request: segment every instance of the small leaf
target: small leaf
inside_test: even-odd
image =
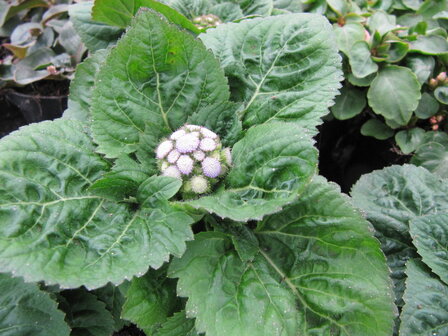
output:
[[[114,330],[114,321],[110,312],[106,309],[106,305],[102,302],[93,294],[82,288],[78,289],[70,290],[60,293],[60,307],[66,314],[66,319],[69,325],[72,330],[69,336],[110,336]]]
[[[37,285],[33,283],[26,283],[20,278],[14,278],[5,273],[0,273],[0,331],[3,336],[70,336],[70,329],[64,320],[64,315],[61,311],[57,309],[57,303],[51,299],[48,293],[41,291]]]
[[[374,73],[365,77],[361,78],[355,77],[352,73],[348,73],[350,74],[347,74],[347,78],[350,83],[355,86],[362,87],[368,87],[376,76],[376,73]]]
[[[360,131],[362,135],[366,136],[370,136],[380,140],[384,140],[389,138],[393,136],[393,130],[386,125],[384,123],[377,119],[369,119],[369,120],[365,122],[362,126]]]
[[[448,134],[441,132],[427,132],[422,142],[423,144],[418,147],[411,160],[411,163],[424,167],[435,174],[443,178],[448,178]]]
[[[19,61],[16,65],[14,69],[14,79],[18,84],[22,85],[26,85],[31,83],[45,78],[51,74],[46,70],[34,70],[38,67],[44,64],[51,64],[52,59],[55,55],[52,49],[46,48],[42,48],[37,50],[23,59]]]
[[[406,289],[404,299],[406,303],[403,308],[401,316],[400,336],[414,336],[427,335],[440,336],[448,334],[448,309],[446,305],[446,299],[448,296],[448,286],[430,275],[429,269],[421,262],[415,259],[408,260],[406,273],[408,277],[406,284]]]
[[[410,69],[399,66],[387,66],[380,70],[377,76],[372,83],[367,95],[369,103],[375,113],[379,114],[399,125],[406,125],[409,121],[413,112],[417,107],[421,96],[420,89],[420,85],[416,77]]]
[[[352,47],[355,42],[359,41],[363,41],[365,36],[365,28],[359,23],[355,22],[353,23],[348,23],[342,26],[336,25],[335,24],[334,29],[339,50],[348,56]]]
[[[362,78],[374,73],[378,70],[378,66],[371,58],[371,54],[369,46],[366,41],[358,41],[352,45],[349,56],[349,60],[352,72],[355,77]]]
[[[118,38],[122,35],[123,31],[121,28],[115,27],[98,22],[92,21],[91,12],[93,5],[93,1],[87,1],[71,5],[69,8],[69,13],[70,19],[73,23],[75,29],[88,49],[92,52],[115,45]]]
[[[378,31],[380,35],[383,35],[397,27],[396,26],[396,17],[393,15],[389,15],[386,13],[382,11],[376,11],[367,19],[367,24],[372,34],[376,31]]]
[[[315,131],[315,126],[321,123],[321,117],[328,113],[328,108],[332,103],[341,79],[340,61],[331,27],[323,17],[312,14],[287,14],[265,18],[260,18],[222,25],[210,30],[200,36],[207,48],[211,49],[222,65],[234,88],[234,100],[244,101],[245,105],[242,112],[244,128],[274,121],[289,121]]]
[[[166,322],[162,326],[162,327],[155,332],[153,336],[199,336],[195,329],[194,324],[194,319],[188,319],[186,316],[185,311],[181,311],[168,318]]]
[[[291,123],[284,123],[276,122],[253,127],[248,130],[245,137],[234,145],[232,152],[233,167],[225,180],[226,188],[222,188],[210,196],[205,196],[193,201],[186,202],[188,205],[214,213],[221,217],[226,217],[236,221],[246,221],[250,219],[261,219],[264,215],[280,211],[283,206],[291,202],[298,197],[298,193],[306,186],[315,172],[317,160],[317,153],[306,130]]]
[[[436,99],[433,98],[429,93],[425,92],[424,91],[420,100],[416,110],[414,112],[417,117],[421,119],[425,119],[429,118],[433,116],[438,112],[439,108],[439,104]]]
[[[141,205],[146,206],[151,206],[155,205],[158,201],[163,200],[167,200],[174,196],[178,192],[182,185],[182,181],[179,179],[163,176],[152,176],[141,184],[138,190],[137,197]]]
[[[92,16],[95,21],[99,21],[110,25],[125,28],[130,25],[133,18],[141,7],[149,8],[158,12],[166,17],[171,22],[191,31],[197,35],[201,32],[198,28],[180,13],[162,3],[152,0],[95,0],[94,6],[92,12]]]
[[[416,40],[411,42],[410,47],[410,52],[416,52],[427,55],[442,55],[448,53],[448,41],[444,38],[440,36],[436,35],[429,35],[425,36],[419,36]]]
[[[176,295],[176,283],[173,279],[166,278],[166,271],[155,271],[151,270],[142,277],[133,279],[129,288],[126,294],[126,300],[123,308],[122,317],[134,323],[148,335],[153,335],[154,331],[159,328],[161,324],[165,322],[168,318],[180,304],[179,300]]]
[[[416,218],[410,222],[410,233],[413,238],[413,242],[417,248],[417,252],[422,258],[425,264],[429,266],[433,272],[439,276],[441,280],[445,282],[448,286],[448,212],[443,213],[439,213]]]
[[[431,75],[433,71],[435,65],[435,61],[433,57],[429,56],[419,55],[407,55],[406,60],[407,66],[412,70],[421,84],[425,83]]]
[[[366,105],[366,101],[365,94],[363,91],[356,88],[350,88],[345,86],[340,90],[340,95],[335,98],[335,105],[330,109],[335,117],[340,120],[344,120],[349,119],[361,113]]]
[[[409,48],[409,44],[404,42],[399,41],[394,42],[396,41],[390,43],[390,47],[386,54],[386,62],[391,63],[395,63],[400,61],[407,55]]]
[[[414,151],[422,143],[425,132],[423,129],[416,127],[414,128],[400,131],[395,134],[395,140],[400,148],[401,151],[405,154],[409,154]]]
[[[441,103],[447,105],[448,105],[448,86],[438,86],[434,92],[434,94],[435,98]]]

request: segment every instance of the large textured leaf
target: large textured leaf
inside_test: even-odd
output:
[[[65,291],[59,295],[60,307],[66,314],[66,319],[72,330],[69,336],[110,336],[114,330],[114,321],[110,312],[106,309],[106,305],[102,302],[93,294],[82,288],[78,289]]]
[[[223,234],[211,233],[198,234],[195,241],[188,244],[187,251],[181,259],[175,259],[170,266],[170,276],[179,277],[178,294],[189,297],[186,307],[187,317],[196,317],[196,330],[212,335],[270,335],[343,335],[388,336],[392,334],[393,314],[393,303],[386,264],[378,243],[372,236],[368,224],[334,185],[329,184],[319,177],[309,186],[296,203],[292,204],[280,213],[268,217],[259,223],[255,234],[260,244],[258,252],[253,259],[243,262],[236,251],[231,246],[231,239]]]
[[[70,329],[64,320],[64,314],[57,309],[57,304],[52,300],[48,294],[40,290],[36,284],[25,283],[21,278],[13,278],[8,274],[0,273],[0,335],[5,336],[70,336]]]
[[[90,194],[85,190],[108,169],[108,164],[94,152],[94,147],[82,124],[74,121],[60,120],[31,125],[3,139],[0,143],[0,266],[2,270],[15,272],[29,281],[45,280],[49,284],[57,283],[64,287],[76,287],[83,285],[89,288],[99,287],[109,282],[118,283],[137,274],[143,274],[150,266],[157,268],[169,259],[170,253],[181,256],[185,248],[184,241],[193,238],[190,226],[192,219],[184,213],[171,207],[165,200],[155,209],[143,207],[136,212],[132,206],[111,202],[104,198]]]
[[[148,335],[152,335],[157,328],[166,321],[168,317],[172,314],[179,304],[176,294],[176,285],[175,281],[166,277],[166,271],[150,271],[141,278],[134,278],[126,294],[126,301],[123,307],[123,318],[134,323]]]
[[[124,153],[130,153],[137,150],[142,135],[156,132],[160,129],[174,130],[184,124],[190,116],[208,114],[213,115],[207,122],[208,126],[225,137],[227,125],[221,121],[226,114],[233,120],[234,110],[227,107],[229,92],[226,79],[213,56],[201,43],[188,34],[180,31],[149,11],[142,11],[124,37],[108,56],[97,77],[97,83],[93,94],[92,115],[94,119],[92,126],[94,137],[99,145],[98,151],[109,157],[116,157]],[[145,148],[145,151],[152,152],[154,148]]]
[[[311,130],[320,123],[320,118],[326,114],[337,92],[341,78],[340,61],[331,26],[322,16],[310,14],[288,14],[260,19],[246,20],[242,22],[226,24],[210,30],[200,36],[207,47],[211,49],[219,59],[236,92],[234,99],[244,101],[245,107],[242,113],[244,126],[248,127],[276,120],[292,121]]]
[[[406,272],[408,277],[406,284],[406,291],[404,297],[406,303],[401,314],[401,319],[400,336],[419,336],[423,335],[440,336],[448,334],[448,286],[430,275],[429,271],[421,261],[411,259],[407,264]]]
[[[194,320],[186,317],[185,311],[180,312],[176,313],[171,317],[167,319],[167,320],[162,326],[153,336],[199,336],[195,329],[194,324]]]
[[[351,192],[355,205],[365,211],[367,219],[375,226],[376,234],[382,244],[382,248],[388,259],[388,264],[392,268],[398,305],[402,304],[401,297],[404,286],[404,264],[414,252],[409,231],[409,222],[421,216],[448,211],[448,183],[432,174],[425,169],[409,165],[393,166],[365,175],[356,183]]]
[[[114,45],[123,32],[123,29],[94,21],[92,19],[91,13],[93,5],[93,0],[79,3],[70,6],[69,11],[70,19],[73,23],[75,29],[88,49],[92,52]]]
[[[93,19],[104,23],[123,28],[126,28],[131,22],[133,18],[141,7],[149,8],[158,12],[166,17],[170,21],[199,35],[200,30],[191,22],[182,15],[173,9],[155,0],[95,0],[95,4],[93,8]]]
[[[238,221],[246,221],[250,219],[260,219],[265,215],[280,211],[282,207],[296,199],[299,191],[303,189],[316,171],[317,153],[307,131],[295,124],[275,122],[250,128],[245,137],[234,146],[232,152],[233,167],[225,181],[226,189],[222,188],[210,196],[206,196],[186,203],[192,206],[212,212],[222,217],[226,217]]]
[[[424,262],[448,285],[448,213],[446,212],[420,217],[410,222],[410,232],[413,238],[413,242],[417,248],[418,253],[422,257]]]
[[[68,101],[68,108],[64,113],[63,117],[69,119],[73,119],[85,122],[90,123],[91,119],[90,112],[90,108],[92,97],[92,92],[96,75],[99,69],[100,65],[104,60],[108,52],[105,50],[100,50],[89,57],[82,63],[77,66],[77,68],[74,79],[70,82],[70,95]]]

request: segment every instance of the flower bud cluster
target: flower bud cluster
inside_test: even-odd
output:
[[[428,85],[433,89],[437,88],[439,86],[448,85],[448,78],[446,72],[441,72],[437,77],[433,78],[430,79]]]
[[[221,24],[222,24],[222,22],[219,17],[213,14],[206,14],[208,15],[203,15],[193,18],[193,22],[197,28],[198,27],[199,29],[203,29],[215,27]]]
[[[163,175],[180,179],[184,182],[181,191],[188,196],[193,196],[206,193],[210,191],[212,186],[222,177],[226,174],[231,164],[231,156],[229,147],[223,149],[218,135],[205,127],[194,125],[185,125],[173,133],[167,138],[163,139],[156,149],[156,157],[158,162],[158,166]]]

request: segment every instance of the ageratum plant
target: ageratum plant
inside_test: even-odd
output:
[[[209,29],[198,38],[169,22],[189,27],[180,14],[155,6],[164,15],[142,8],[115,47],[96,52],[79,67],[71,87],[70,107],[62,119],[27,126],[0,141],[0,268],[6,273],[0,280],[0,287],[18,291],[26,285],[31,294],[23,301],[43,313],[0,320],[0,329],[15,327],[16,336],[32,330],[37,335],[69,335],[69,328],[54,327],[55,323],[64,324],[60,308],[66,313],[65,320],[74,331],[106,336],[124,324],[118,317],[135,323],[149,335],[271,335],[391,335],[395,308],[385,259],[369,225],[338,187],[317,174],[318,155],[312,137],[336,94],[341,79],[340,60],[329,23],[316,14],[292,14],[248,19]],[[119,1],[98,1],[93,9],[93,19],[123,20],[115,9],[125,5]],[[82,322],[87,309],[92,315],[100,326]],[[2,291],[2,302],[13,310],[13,300],[3,297],[11,292]],[[43,282],[42,288],[21,282],[20,276],[27,282]],[[35,308],[39,296],[47,305]],[[125,2],[135,10],[142,3]]]

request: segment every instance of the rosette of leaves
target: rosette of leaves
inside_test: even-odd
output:
[[[395,335],[445,335],[448,331],[448,308],[447,304],[448,292],[448,255],[447,251],[448,241],[448,181],[439,177],[423,168],[410,165],[390,167],[365,175],[356,183],[351,192],[355,205],[365,211],[367,219],[372,223],[375,229],[375,234],[379,239],[391,269],[397,305],[400,309],[401,313],[396,323]]]
[[[207,30],[199,39],[175,26],[153,11],[143,8],[114,48],[97,52],[80,66],[72,85],[69,110],[63,119],[27,126],[0,141],[0,268],[31,281],[42,281],[65,288],[84,286],[89,289],[131,280],[121,315],[141,327],[149,335],[193,335],[204,332],[208,335],[318,335],[342,334],[386,336],[392,332],[394,307],[385,258],[367,223],[335,185],[316,175],[317,153],[312,138],[333,100],[341,78],[340,61],[329,24],[322,16],[311,14],[294,14],[245,20]],[[184,125],[194,125],[218,135],[223,147],[231,147],[232,161],[228,173],[205,193],[186,200],[180,192],[182,180],[161,174],[157,161],[158,146]],[[96,301],[87,295],[70,316],[83,313],[83,303]],[[108,3],[98,2],[97,10],[109,11]]]
[[[26,85],[44,79],[52,79],[59,80],[71,78],[76,66],[81,60],[86,49],[68,17],[69,1],[61,0],[55,1],[37,0],[25,0],[5,3],[0,9],[0,36],[8,42],[1,45],[10,51],[9,55],[2,57],[0,68],[0,85],[17,86]]]

